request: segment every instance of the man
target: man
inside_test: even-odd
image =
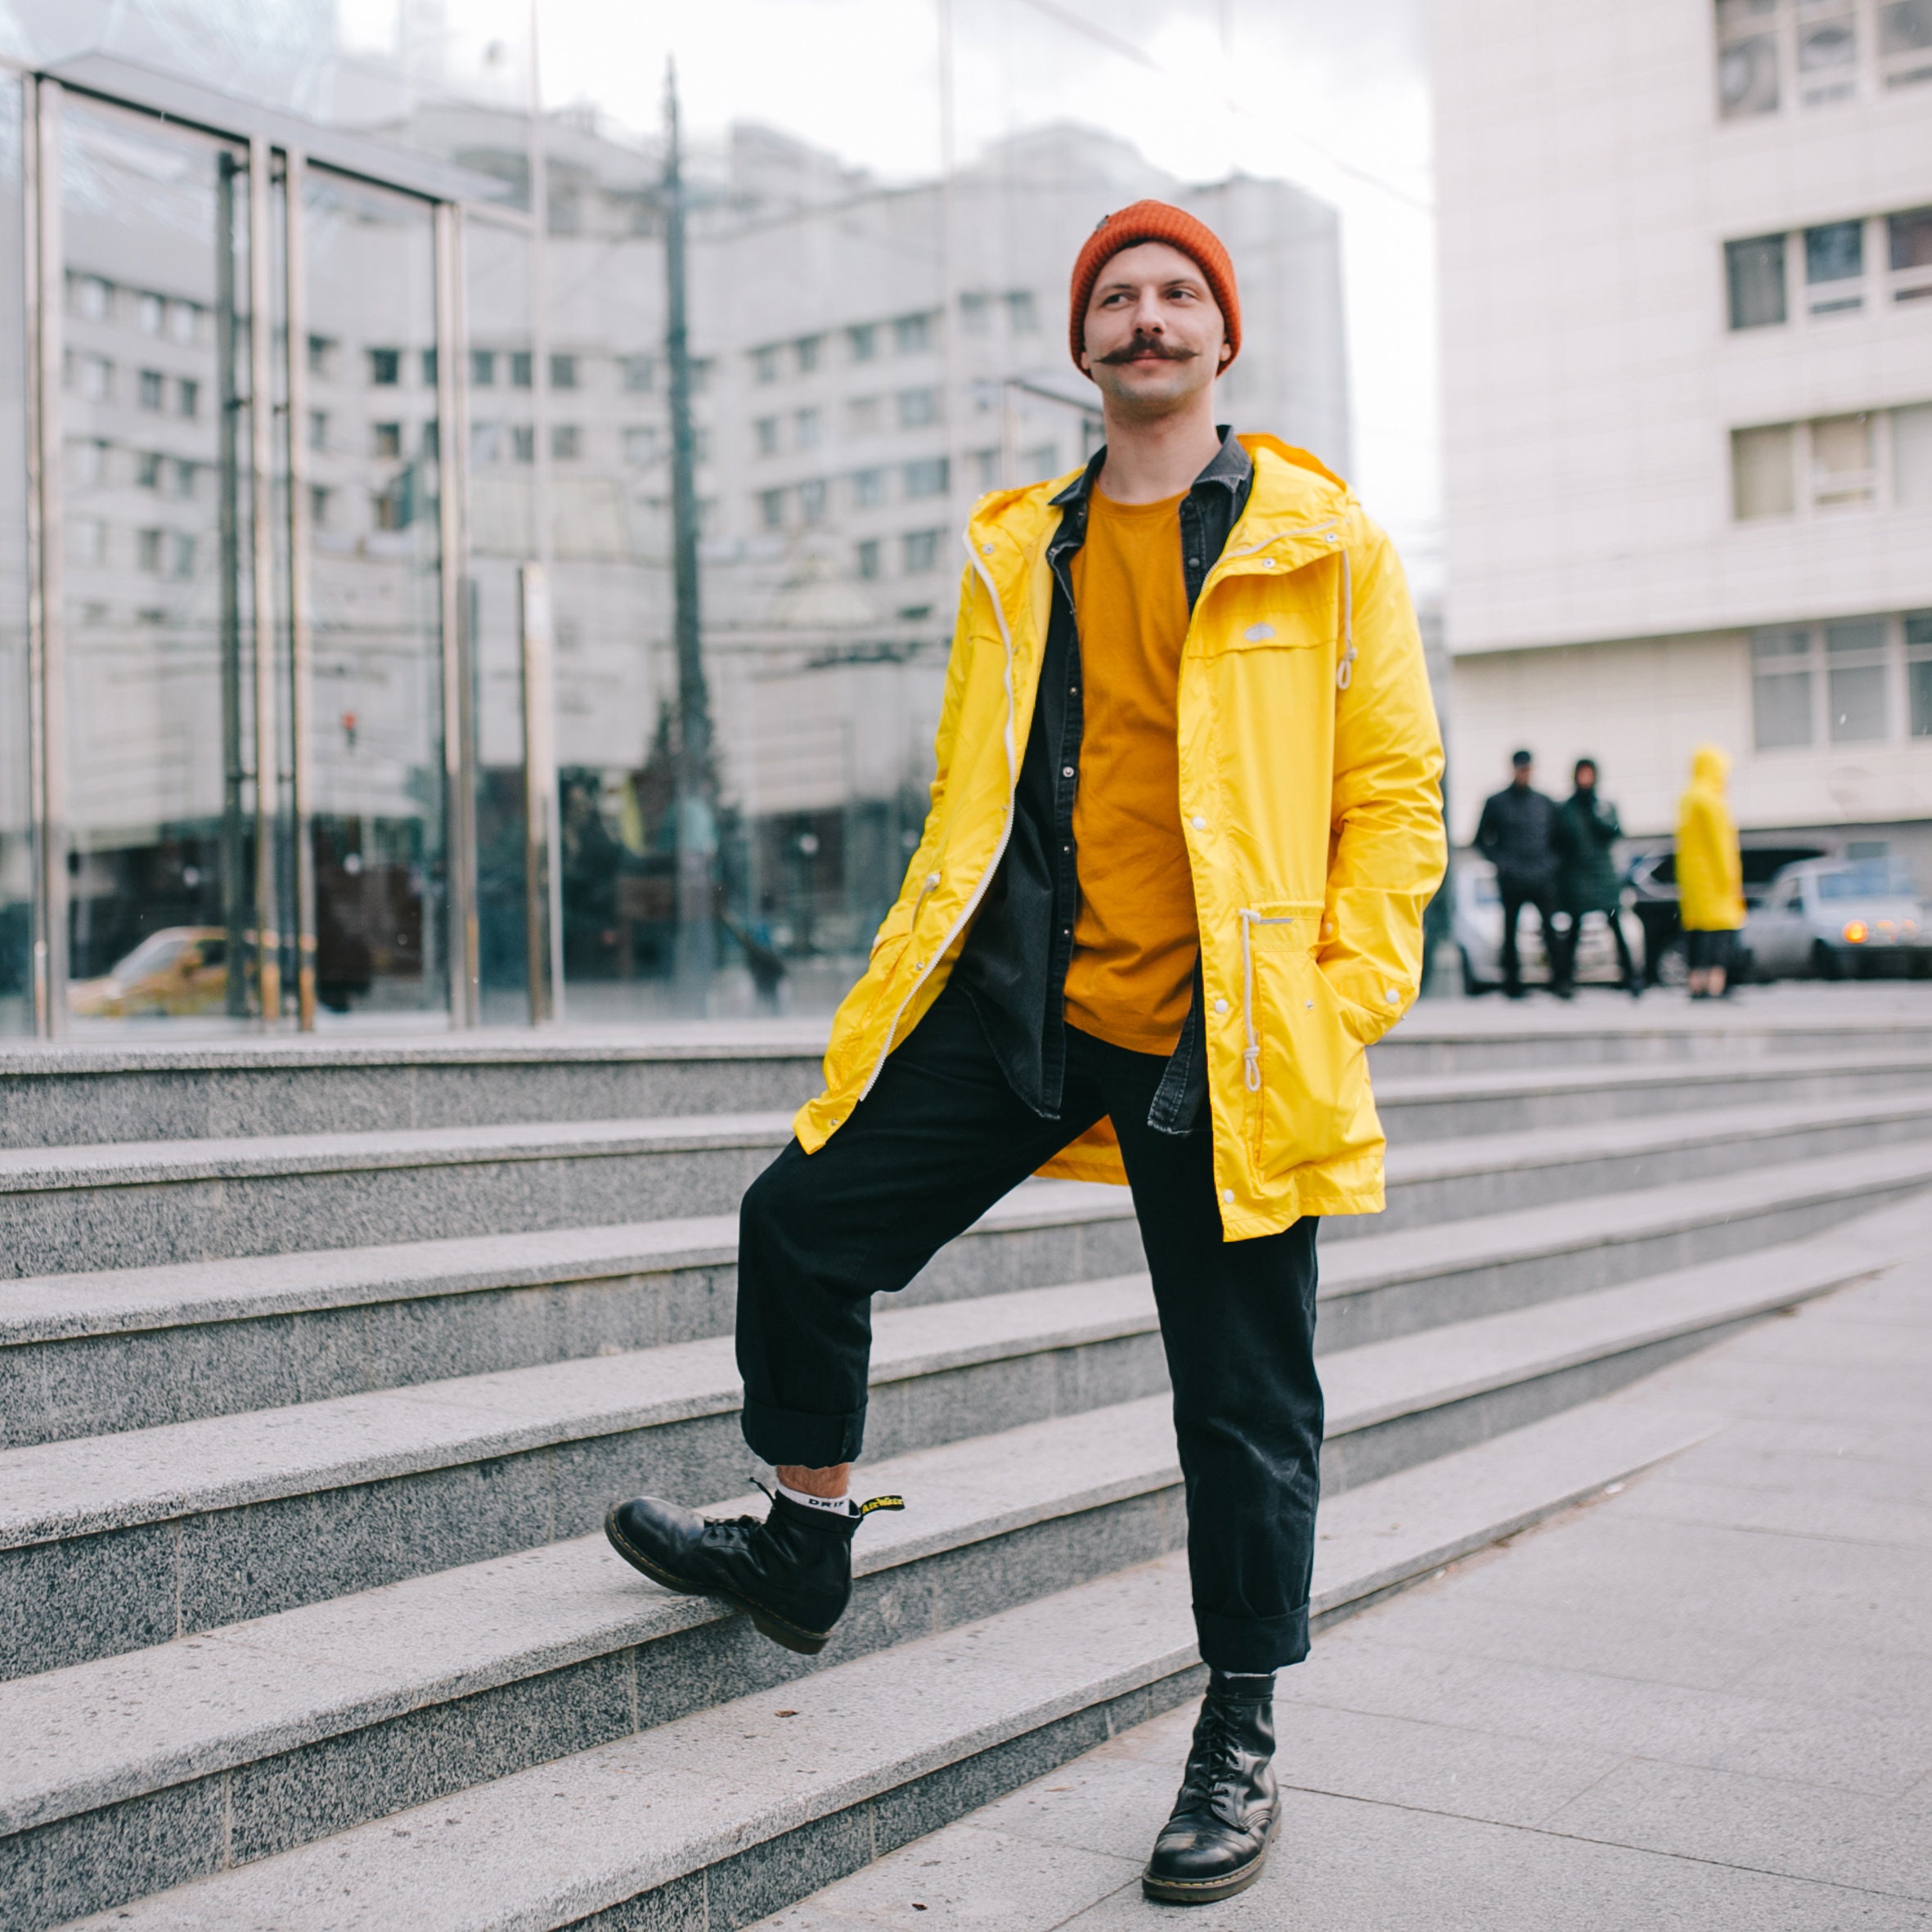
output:
[[[1501,962],[1506,996],[1516,1000],[1524,997],[1518,946],[1518,925],[1522,908],[1528,904],[1537,910],[1545,954],[1550,964],[1551,990],[1561,998],[1570,997],[1554,935],[1552,916],[1557,869],[1556,831],[1557,809],[1552,801],[1532,788],[1533,755],[1525,748],[1513,753],[1512,784],[1486,799],[1476,836],[1476,846],[1495,866],[1503,910]]]
[[[1604,915],[1616,949],[1624,989],[1634,998],[1641,997],[1642,986],[1620,923],[1621,885],[1612,855],[1615,842],[1623,836],[1615,806],[1600,799],[1597,790],[1597,771],[1593,759],[1579,759],[1573,770],[1573,793],[1559,810],[1557,826],[1559,864],[1558,901],[1568,919],[1567,930],[1559,936],[1562,957],[1556,975],[1562,985],[1574,986],[1576,956],[1584,918],[1595,912]]]
[[[1693,756],[1692,783],[1680,801],[1676,862],[1680,919],[1687,940],[1689,995],[1693,1000],[1728,997],[1728,978],[1735,933],[1745,919],[1739,838],[1724,796],[1730,760],[1720,748],[1708,744],[1698,747]]]
[[[1272,1674],[1305,1656],[1323,1408],[1313,1358],[1316,1216],[1380,1209],[1383,1139],[1364,1077],[1364,1049],[1402,1015],[1418,982],[1421,914],[1442,872],[1439,737],[1400,565],[1340,480],[1303,452],[1215,427],[1212,383],[1240,350],[1241,321],[1233,266],[1215,236],[1180,209],[1144,201],[1105,219],[1081,251],[1072,279],[1071,351],[1102,393],[1107,447],[1072,478],[984,498],[973,514],[926,831],[861,980],[836,1015],[821,1093],[796,1116],[794,1140],[748,1193],[742,1213],[737,1314],[746,1440],[779,1478],[769,1519],[718,1525],[647,1497],[613,1509],[609,1530],[619,1553],[663,1584],[737,1603],[781,1643],[815,1652],[847,1602],[856,1507],[847,1494],[865,1422],[871,1296],[904,1286],[933,1253],[1036,1169],[1130,1184],[1162,1323],[1189,1514],[1188,1552],[1200,1650],[1211,1674],[1180,1795],[1143,1881],[1152,1897],[1205,1902],[1254,1881],[1274,1831]]]

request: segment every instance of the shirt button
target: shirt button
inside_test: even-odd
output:
[[[1218,1014],[1224,1014],[1229,1009],[1229,1003],[1225,998],[1217,998],[1214,1003],[1214,1010]]]
[[[1063,776],[1070,779],[1076,775],[1075,768],[1068,766],[1063,768]]]
[[[1204,816],[1196,815],[1190,819],[1192,828],[1197,830],[1204,830],[1206,826],[1206,821]]]
[[[1188,566],[1192,568],[1199,567],[1199,561],[1197,558],[1190,557],[1187,559]]]

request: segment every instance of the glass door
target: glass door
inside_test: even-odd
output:
[[[261,1013],[264,976],[272,1012],[279,1009],[276,961],[262,973],[257,905],[267,885],[271,928],[278,855],[260,846],[260,827],[272,821],[280,751],[257,694],[249,367],[250,182],[246,149],[70,97],[61,116],[58,193],[62,248],[58,474],[68,811],[69,1018],[79,1034],[130,1021],[236,1025]]]

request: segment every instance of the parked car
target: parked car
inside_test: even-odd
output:
[[[146,938],[105,975],[70,985],[68,993],[69,1010],[77,1017],[122,1018],[150,1015],[189,1015],[222,1011],[227,998],[227,934],[222,928],[177,927],[160,929]]]
[[[1459,953],[1465,992],[1475,995],[1501,986],[1502,910],[1500,892],[1494,867],[1485,860],[1471,857],[1458,860],[1455,878],[1453,930]],[[1575,974],[1577,984],[1620,985],[1622,973],[1606,919],[1587,916],[1579,942]],[[1519,959],[1524,985],[1547,985],[1550,978],[1550,967],[1535,910],[1525,908],[1517,925]],[[1640,970],[1644,959],[1644,931],[1627,907],[1620,914],[1625,937]],[[1566,930],[1566,914],[1557,914],[1558,925]]]
[[[1687,972],[1682,939],[1674,845],[1665,844],[1640,850],[1631,857],[1624,875],[1630,906],[1642,928],[1645,941],[1646,979],[1651,984],[1682,985]],[[1741,847],[1741,867],[1746,910],[1761,902],[1775,876],[1789,865],[1827,856],[1823,849],[1814,845],[1752,844],[1748,834]],[[1748,968],[1748,955],[1733,962]]]
[[[1757,977],[1874,976],[1887,973],[1924,977],[1932,973],[1932,928],[1912,882],[1894,861],[1876,858],[1849,863],[1826,860],[1790,865],[1778,873],[1760,904],[1750,909],[1744,931]]]

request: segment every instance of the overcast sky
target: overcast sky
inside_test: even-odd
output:
[[[1355,434],[1352,480],[1369,507],[1398,537],[1419,591],[1438,583],[1439,496],[1430,134],[1420,16],[1423,0],[1356,0],[1346,8],[1308,0],[953,0],[956,153],[964,161],[991,139],[1046,122],[1075,120],[1128,138],[1154,164],[1189,180],[1212,180],[1235,169],[1295,181],[1336,204],[1342,213]],[[701,139],[744,119],[772,124],[888,177],[930,175],[941,162],[937,0],[539,0],[543,93],[551,106],[588,100],[632,129],[655,128],[666,53],[676,51],[689,127]],[[459,11],[474,32],[496,5],[510,20],[519,0],[464,0]]]

